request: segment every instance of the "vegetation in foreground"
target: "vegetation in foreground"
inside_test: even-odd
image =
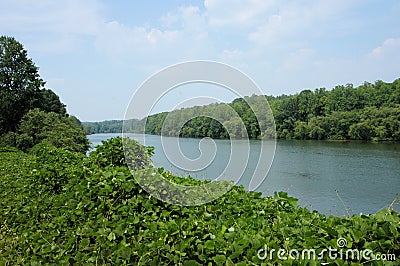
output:
[[[28,154],[11,148],[3,148],[0,153],[0,253],[0,265],[153,265],[318,265],[322,262],[328,262],[332,265],[350,265],[364,263],[371,265],[398,265],[400,261],[400,215],[389,208],[372,215],[357,215],[342,218],[322,215],[297,206],[297,200],[284,193],[276,193],[274,197],[261,197],[261,193],[246,192],[243,187],[235,187],[222,197],[209,204],[192,207],[178,206],[164,203],[150,196],[139,186],[125,164],[120,138],[109,140],[89,155],[57,148],[46,142],[36,145]],[[338,258],[332,261],[326,252],[323,259],[298,260],[291,258],[286,253],[287,260],[278,259],[276,252],[262,260],[257,255],[260,249],[293,250],[315,249],[318,254],[326,248],[338,249],[337,241],[340,237],[348,240],[345,249],[371,250],[375,254],[395,254],[397,261],[367,261],[363,258],[348,260]],[[131,145],[136,146],[141,159],[137,161],[137,170],[148,166],[150,150],[133,141]],[[200,184],[196,179],[176,177],[160,169],[163,175],[172,181],[189,185]]]

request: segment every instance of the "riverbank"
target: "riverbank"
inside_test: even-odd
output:
[[[299,199],[300,206],[328,215],[342,216],[347,214],[374,213],[388,206],[398,194],[400,184],[398,159],[400,155],[400,143],[339,142],[287,140],[278,140],[274,149],[274,142],[267,141],[265,146],[266,152],[275,149],[275,155],[271,168],[261,185],[256,190],[266,196],[272,196],[275,191],[286,191],[291,196]],[[241,147],[246,141],[215,140],[216,148],[216,155],[209,166],[203,170],[190,172],[177,168],[165,155],[164,148],[160,136],[136,134],[128,135],[144,144],[156,147],[153,162],[156,167],[162,167],[179,176],[185,176],[190,175],[200,180],[214,178],[221,174],[224,169],[228,164],[232,145],[243,155],[246,151]],[[248,185],[253,174],[256,169],[260,151],[260,140],[249,140],[250,154],[246,169],[238,183],[248,189]],[[193,139],[185,138],[179,140],[181,150],[188,158],[195,159],[200,155],[198,147],[201,139]],[[118,136],[120,134],[96,134],[89,137],[92,142],[97,145],[103,140]],[[233,164],[236,173],[241,173],[243,169]],[[166,137],[164,141],[174,141],[174,137]],[[337,194],[336,189],[345,204],[342,203]]]

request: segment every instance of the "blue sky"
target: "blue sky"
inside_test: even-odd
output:
[[[211,60],[226,63],[241,70],[252,78],[266,94],[278,95],[295,93],[307,88],[323,87],[330,89],[339,84],[353,83],[359,85],[366,81],[372,82],[379,80],[390,82],[400,77],[400,1],[346,0],[300,0],[296,1],[282,0],[216,0],[194,1],[182,0],[154,1],[67,0],[63,1],[45,0],[36,1],[24,0],[0,0],[0,34],[13,36],[22,43],[28,51],[29,55],[40,68],[40,74],[47,83],[46,87],[53,89],[67,106],[69,112],[83,121],[100,121],[108,119],[122,119],[130,98],[144,80],[166,66],[189,60]],[[177,95],[194,98],[201,89],[195,90],[191,89],[189,93],[176,93],[157,107],[158,111],[166,111],[176,105]],[[231,101],[231,95],[224,96],[222,91],[220,97]]]

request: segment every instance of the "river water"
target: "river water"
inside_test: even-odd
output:
[[[256,190],[266,195],[273,195],[274,191],[285,191],[291,196],[298,198],[301,206],[329,215],[343,216],[348,214],[374,213],[390,205],[395,198],[400,195],[400,143],[333,142],[323,141],[296,141],[278,140],[276,144],[275,156],[267,176]],[[216,148],[216,154],[210,165],[201,171],[189,172],[174,166],[165,156],[160,136],[147,135],[131,134],[131,136],[143,144],[155,146],[155,153],[152,159],[155,166],[163,168],[181,176],[190,175],[199,179],[213,179],[221,174],[229,161],[232,145],[236,145],[236,151],[246,146],[244,141],[215,140]],[[260,140],[250,140],[250,153],[247,167],[238,183],[247,188],[257,163],[260,150]],[[179,143],[183,154],[191,159],[195,159],[200,155],[199,146],[200,139],[180,138]],[[111,137],[119,136],[121,134],[95,134],[87,136],[94,146]],[[266,149],[272,149],[273,143],[267,143]],[[400,211],[399,206],[395,204],[395,210]],[[210,145],[210,149],[215,146]],[[237,169],[239,174],[241,169]]]

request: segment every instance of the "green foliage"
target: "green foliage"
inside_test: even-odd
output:
[[[17,135],[16,142],[18,148],[24,151],[39,143],[44,140],[50,143],[56,147],[78,152],[85,153],[89,147],[89,142],[83,131],[77,118],[71,116],[67,117],[67,116],[51,112],[47,113],[38,109],[33,109],[26,114],[21,120],[18,130],[19,135]]]
[[[217,121],[209,117],[200,116],[190,120],[186,123],[184,125],[180,131],[178,136],[185,137],[193,137],[197,138],[210,137],[216,139],[222,138],[226,138],[228,134],[223,125]],[[169,134],[171,133],[166,133]]]
[[[17,148],[23,151],[25,151],[30,148],[34,145],[34,140],[32,136],[26,133],[21,133],[23,134],[18,134],[16,138],[16,144]]]
[[[42,89],[40,95],[39,99],[37,99],[37,103],[34,107],[44,111],[47,112],[54,112],[60,114],[66,114],[66,106],[60,101],[59,96],[49,89]]]
[[[86,137],[83,133],[79,120],[73,117],[67,117],[65,106],[54,92],[48,89],[42,87],[46,84],[39,76],[38,69],[27,55],[27,51],[23,48],[22,44],[11,37],[4,36],[0,36],[0,146],[13,146],[25,151],[44,140],[49,142],[56,146],[68,149],[74,151],[85,152],[89,147],[89,143]]]
[[[149,116],[150,117],[145,118],[146,122],[146,126],[145,131],[146,134],[152,134],[161,135],[161,131],[164,121],[168,114],[167,112],[163,112],[158,114],[157,114]],[[165,133],[171,136],[178,136],[177,133],[179,132],[170,132],[172,133],[167,132]]]
[[[17,138],[18,134],[14,132],[9,132],[5,134],[0,136],[0,147],[4,147],[8,146],[15,147],[17,146]]]
[[[345,86],[336,86],[331,92],[321,87],[313,91],[306,90],[294,95],[283,95],[276,97],[270,96],[254,96],[235,99],[231,104],[212,104],[204,106],[198,106],[152,115],[142,120],[129,121],[129,126],[125,128],[128,132],[143,133],[139,130],[146,123],[145,133],[160,135],[162,127],[164,128],[163,134],[167,136],[176,136],[200,138],[204,137],[221,138],[229,138],[227,130],[231,130],[233,138],[246,138],[246,132],[248,137],[253,139],[267,137],[275,137],[273,132],[274,126],[269,116],[258,121],[253,111],[247,102],[251,102],[256,109],[265,103],[260,99],[266,97],[271,107],[274,116],[276,128],[276,137],[283,139],[317,139],[346,140],[350,139],[359,140],[400,140],[400,78],[391,83],[385,83],[379,80],[374,84],[366,83],[356,88],[349,84]],[[177,122],[182,120],[188,120],[180,129]],[[171,118],[169,122],[165,122],[167,116]],[[241,125],[241,120],[246,128],[244,130]],[[226,106],[232,107],[228,111]],[[210,118],[217,116],[217,120]],[[235,116],[233,111],[239,115]]]
[[[310,130],[308,125],[306,122],[298,121],[295,123],[294,134],[294,138],[299,139],[308,139],[310,135]]]
[[[345,86],[336,86],[331,92],[324,89],[317,89],[313,92],[307,90],[295,95],[291,96],[269,99],[274,115],[277,127],[277,135],[279,138],[312,139],[337,139],[344,140],[348,139],[363,140],[398,140],[397,133],[400,108],[400,78],[391,83],[385,83],[379,80],[375,84],[365,83],[355,89],[350,83]]]
[[[371,140],[373,133],[371,125],[367,122],[359,122],[361,123],[353,124],[351,125],[349,129],[349,135],[351,139],[366,140]]]
[[[55,147],[49,142],[45,140],[33,147],[30,151],[31,154],[36,155],[36,164],[33,165],[32,176],[33,182],[44,191],[49,191],[53,193],[60,193],[65,185],[67,184],[70,178],[77,178],[81,177],[78,172],[83,166],[83,161],[86,155]]]
[[[11,37],[4,36],[0,36],[0,136],[11,131],[15,131],[18,126],[20,120],[30,109],[37,108],[45,111],[65,114],[66,110],[64,106],[60,101],[57,95],[50,90],[42,88],[46,83],[39,77],[38,68],[34,64],[32,59],[28,58],[27,52],[24,48],[23,45]]]
[[[160,135],[162,130],[162,134],[166,136],[176,136],[200,138],[204,137],[219,138],[229,138],[228,131],[231,133],[231,138],[244,138],[248,137],[254,139],[272,135],[270,129],[274,127],[272,115],[265,114],[258,122],[254,110],[251,109],[249,103],[257,110],[263,110],[265,106],[265,96],[254,96],[235,99],[231,104],[212,104],[204,106],[197,106],[173,111],[169,113],[163,113],[152,115],[144,119],[146,123],[145,133],[150,134],[155,134]],[[187,121],[180,126],[179,121]],[[141,124],[141,121],[136,122]]]
[[[340,236],[347,240],[347,248],[363,250],[370,249],[375,253],[397,253],[396,262],[375,261],[367,262],[361,258],[351,261],[341,259],[331,260],[327,257],[323,261],[335,265],[358,265],[362,263],[377,265],[399,265],[400,215],[389,208],[372,215],[357,215],[342,218],[324,215],[299,207],[296,199],[283,192],[275,193],[274,197],[262,197],[261,193],[246,192],[243,187],[234,187],[224,196],[206,205],[190,207],[178,206],[164,203],[150,196],[138,185],[127,167],[115,166],[100,167],[81,154],[57,149],[43,142],[32,149],[30,154],[8,150],[0,152],[0,248],[0,265],[90,265],[94,264],[101,265],[317,265],[322,261],[292,260],[282,261],[275,255],[262,261],[256,256],[260,248],[277,249],[298,249],[315,248],[318,254],[324,248],[337,248],[336,241]],[[159,170],[163,175],[174,182],[189,185],[202,183],[191,178],[180,178]],[[63,181],[57,185],[50,180],[51,172]]]
[[[87,135],[91,134],[104,133],[121,133],[122,131],[123,121],[121,120],[110,120],[112,121],[94,122],[83,122],[82,125],[84,130]]]
[[[142,146],[139,142],[133,139],[127,138],[117,137],[106,140],[103,140],[101,145],[96,147],[95,151],[91,152],[89,158],[94,164],[100,167],[113,166],[125,166],[129,165],[133,169],[142,169],[150,165],[151,161],[150,157],[152,156],[154,151],[154,147],[146,147]],[[124,148],[128,156],[128,163],[125,156]]]

